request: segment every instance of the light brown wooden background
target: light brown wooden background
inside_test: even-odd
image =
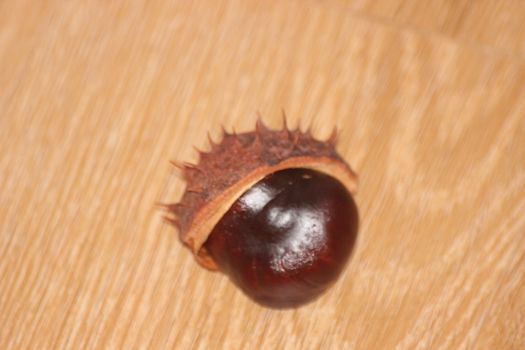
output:
[[[318,349],[525,349],[525,3],[517,0],[299,1],[38,1],[1,1],[0,6],[0,349],[166,348],[179,349]],[[164,223],[154,201],[177,201],[185,186],[167,161],[197,159],[192,146],[207,147],[206,131],[218,140],[221,125],[241,131],[252,129],[257,109],[271,126],[280,127],[280,108],[285,108],[292,125],[313,125],[316,136],[325,138],[335,124],[342,130],[338,149],[360,174],[358,201],[362,222],[356,251],[340,282],[317,302],[293,311],[276,311],[259,307],[243,296],[224,276],[201,269],[179,243],[175,230]]]

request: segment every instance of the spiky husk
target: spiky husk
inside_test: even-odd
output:
[[[309,168],[323,172],[336,178],[344,184],[351,193],[356,189],[357,176],[338,154],[335,148],[337,134],[335,129],[330,138],[325,141],[316,140],[309,131],[289,130],[285,122],[282,130],[270,130],[258,119],[255,131],[239,134],[223,132],[223,139],[219,144],[210,139],[211,148],[209,152],[198,151],[201,157],[197,165],[173,163],[180,168],[187,183],[186,190],[179,202],[167,205],[167,209],[174,216],[167,219],[178,228],[181,240],[191,249],[200,263],[207,268],[216,269],[216,264],[206,251],[201,247],[214,227],[235,201],[248,189],[267,175],[276,171],[288,168]]]

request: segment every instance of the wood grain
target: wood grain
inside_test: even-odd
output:
[[[489,51],[496,51],[501,54],[510,55],[522,60],[525,56],[525,25],[523,25],[523,13],[525,13],[525,2],[518,0],[506,0],[502,1],[494,0],[446,0],[408,1],[399,0],[385,1],[361,0],[339,0],[340,4],[347,10],[358,16],[364,16],[373,21],[379,22],[383,25],[395,26],[402,30],[416,31],[431,36],[439,36],[443,39],[452,39],[465,46],[477,46],[478,50]]]
[[[285,349],[525,349],[525,68],[522,19],[525,9],[519,1],[448,1],[444,7],[420,6],[420,1],[406,1],[398,11],[388,12],[390,1],[353,1],[110,1],[32,1],[0,2],[0,349],[164,348]],[[222,275],[202,270],[179,243],[174,229],[165,224],[153,202],[178,200],[185,186],[168,160],[196,160],[194,145],[206,148],[207,131],[219,140],[221,124],[239,131],[251,130],[258,109],[272,127],[280,126],[280,108],[285,108],[292,125],[312,126],[317,137],[327,137],[334,124],[341,128],[339,151],[361,175],[357,200],[362,222],[356,250],[341,280],[318,301],[296,310],[276,311],[254,305]]]

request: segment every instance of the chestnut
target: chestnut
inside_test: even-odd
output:
[[[199,165],[179,165],[188,184],[180,203],[166,205],[172,216],[168,219],[178,227],[181,239],[194,253],[198,261],[207,268],[224,272],[247,295],[259,304],[276,308],[296,307],[313,300],[335,282],[349,258],[356,240],[358,227],[358,210],[351,193],[356,188],[357,176],[335,151],[335,131],[327,141],[318,141],[308,132],[288,130],[286,123],[282,130],[269,130],[259,119],[255,131],[241,134],[224,134],[222,142],[218,144],[211,141],[212,149],[209,153],[200,152]]]

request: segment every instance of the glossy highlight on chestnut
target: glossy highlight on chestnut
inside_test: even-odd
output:
[[[351,195],[339,181],[325,174],[309,169],[285,169],[269,175],[252,187],[240,197],[217,224],[203,246],[225,273],[250,297],[257,302],[266,306],[277,308],[295,307],[313,300],[325,291],[339,276],[350,255],[357,237],[358,223],[358,213],[356,205]]]

